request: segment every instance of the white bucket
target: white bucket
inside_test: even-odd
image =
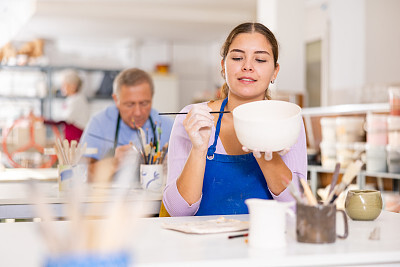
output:
[[[388,116],[383,114],[378,114],[368,113],[367,117],[366,118],[366,125],[365,129],[367,133],[367,143],[371,145],[378,146],[384,146],[388,144]]]
[[[336,120],[336,138],[338,142],[345,143],[358,142],[362,142],[365,140],[364,121],[365,121],[363,117],[359,117],[351,116],[349,117],[337,117]]]
[[[320,120],[322,139],[322,140],[328,142],[336,142],[336,118],[332,117],[322,117]]]
[[[388,116],[387,120],[388,126],[388,145],[392,147],[400,146],[400,116]]]
[[[387,153],[386,146],[381,146],[367,145],[366,148],[366,169],[367,171],[376,172],[387,172]]]
[[[334,142],[329,142],[323,141],[320,143],[321,155],[321,165],[325,168],[329,168],[331,169],[335,167],[336,161],[336,143]]]
[[[388,145],[387,148],[387,157],[388,171],[391,173],[400,173],[400,147],[392,146]]]

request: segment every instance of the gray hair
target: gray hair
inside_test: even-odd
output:
[[[81,89],[82,81],[77,71],[71,69],[69,70],[64,71],[63,82],[68,84],[72,84],[76,86],[76,92],[77,92]]]
[[[118,97],[119,97],[122,85],[133,86],[138,85],[143,83],[147,83],[150,85],[152,97],[154,94],[154,86],[153,81],[149,74],[146,72],[140,69],[136,68],[132,68],[124,70],[118,74],[114,80],[113,85],[113,94],[114,94]]]

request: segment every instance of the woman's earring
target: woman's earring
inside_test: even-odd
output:
[[[269,83],[274,84],[274,80],[273,80]]]

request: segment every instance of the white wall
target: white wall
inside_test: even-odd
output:
[[[154,72],[156,64],[170,64],[171,73],[175,75],[179,89],[178,99],[174,100],[179,108],[191,103],[196,99],[213,97],[216,87],[221,86],[223,81],[220,75],[220,58],[219,51],[223,41],[222,37],[219,42],[196,42],[173,43],[165,41],[145,41],[141,42],[128,39],[124,41],[113,42],[107,41],[81,40],[69,41],[63,40],[53,44],[49,48],[50,60],[50,64],[68,66],[79,66],[95,68],[103,68],[120,69],[130,67],[137,67],[149,72]]]
[[[180,87],[180,99],[179,101],[182,107],[196,100],[201,101],[212,97],[217,87],[222,85],[222,80],[220,77],[220,70],[221,70],[219,50],[223,42],[219,43],[204,43],[192,44],[188,43],[176,44],[174,45],[172,65],[173,65],[173,72],[179,77]]]
[[[330,21],[330,60],[330,88],[332,91],[347,90],[351,90],[353,96],[354,89],[358,90],[363,86],[365,79],[365,55],[366,51],[365,36],[365,9],[364,0],[353,0],[351,1],[343,0],[330,1],[329,7]],[[350,101],[356,101],[357,99],[349,100]]]
[[[366,0],[366,41],[366,69],[365,82],[368,84],[373,83],[396,84],[400,84],[400,0],[388,0],[382,1],[370,0]]]
[[[306,4],[305,25],[305,30],[304,32],[305,36],[305,40],[307,43],[317,41],[323,39],[325,34],[328,20],[328,0],[312,2]]]
[[[305,92],[305,4],[304,0],[258,0],[257,13],[257,20],[267,26],[275,35],[279,44],[279,57],[278,62],[280,65],[280,71],[276,83],[276,89],[292,92]]]
[[[387,88],[392,84],[400,84],[400,32],[398,28],[400,21],[398,14],[400,10],[400,1],[396,0],[375,1],[371,0],[330,0],[329,5],[330,34],[329,77],[329,84],[331,100],[330,104],[344,104],[359,103],[388,102]]]

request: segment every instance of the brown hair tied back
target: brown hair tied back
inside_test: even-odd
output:
[[[256,32],[264,35],[271,45],[274,58],[274,62],[275,68],[277,65],[278,55],[279,51],[278,47],[278,43],[274,35],[267,27],[260,23],[254,23],[246,22],[248,23],[243,23],[237,26],[231,31],[221,49],[221,55],[224,62],[229,51],[229,48],[236,36],[242,33],[252,33]],[[220,89],[220,99],[226,98],[228,94],[229,88],[226,82],[225,82]],[[268,87],[265,91],[265,98],[270,99]],[[221,72],[223,78],[225,79],[225,76],[223,70]]]

